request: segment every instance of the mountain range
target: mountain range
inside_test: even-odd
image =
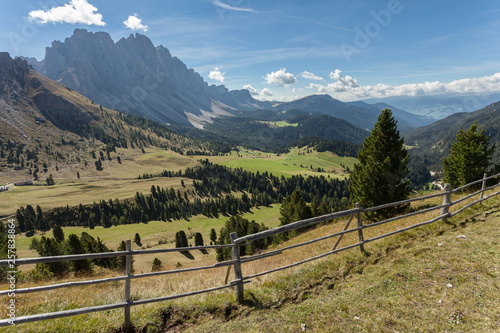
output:
[[[69,87],[105,107],[148,118],[164,123],[202,128],[215,117],[230,116],[235,111],[248,111],[267,109],[277,112],[299,109],[308,113],[319,113],[345,120],[365,130],[373,127],[382,108],[391,107],[402,131],[431,123],[434,119],[423,116],[414,115],[389,105],[371,105],[363,102],[345,103],[334,99],[328,95],[313,95],[295,101],[282,103],[255,100],[246,89],[229,91],[225,86],[208,85],[198,73],[188,68],[181,60],[174,56],[163,46],[154,46],[150,39],[143,35],[137,34],[121,39],[115,43],[108,33],[102,32],[93,33],[83,29],[76,29],[70,38],[66,38],[64,42],[54,41],[51,46],[46,48],[45,58],[41,61],[31,58],[25,58],[32,67],[40,73]]]
[[[469,113],[461,112],[452,115],[426,126],[414,129],[404,133],[406,143],[416,147],[420,150],[436,154],[442,157],[447,155],[453,141],[455,140],[457,131],[461,128],[465,130],[477,121],[478,126],[485,129],[485,134],[489,136],[491,143],[495,144],[497,148],[500,146],[500,102],[496,102],[476,111]],[[500,151],[496,150],[495,157],[500,159]]]
[[[215,143],[209,140],[200,140],[186,137],[155,121],[105,108],[70,88],[48,78],[32,69],[25,60],[18,58],[12,59],[8,53],[0,53],[0,129],[0,170],[36,168],[37,164],[53,165],[57,163],[71,164],[86,161],[85,165],[93,158],[91,152],[101,149],[113,151],[117,148],[138,148],[150,146],[182,152],[192,151],[200,154],[228,152],[230,147],[221,143]]]
[[[460,94],[455,94],[426,95],[418,96],[397,96],[378,99],[368,99],[364,101],[371,104],[384,103],[389,104],[400,109],[405,110],[414,114],[438,120],[459,112],[472,112],[487,106],[500,100],[500,94],[496,93],[486,94],[464,93]]]

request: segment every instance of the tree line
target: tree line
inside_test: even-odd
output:
[[[40,256],[56,256],[95,253],[112,252],[99,237],[95,238],[85,232],[81,233],[80,238],[75,234],[70,234],[66,239],[61,227],[55,226],[53,230],[53,237],[42,236],[40,239],[33,238],[29,249],[36,250]],[[126,264],[125,257],[112,257],[108,258],[89,259],[59,262],[45,263],[37,264],[34,270],[29,273],[34,280],[49,279],[55,276],[58,277],[65,275],[69,272],[74,272],[77,274],[88,274],[93,272],[94,266],[120,271],[124,270]],[[118,251],[123,251],[127,248],[123,240],[118,248]]]
[[[201,159],[198,166],[175,172],[163,172],[155,176],[188,178],[193,180],[193,189],[188,189],[182,193],[171,188],[162,188],[152,185],[149,195],[137,192],[132,200],[103,200],[86,205],[59,207],[43,213],[38,205],[36,210],[30,205],[18,209],[16,213],[20,232],[39,230],[48,230],[54,226],[82,226],[92,228],[99,226],[107,227],[158,220],[165,221],[175,219],[188,218],[194,215],[203,214],[210,217],[216,217],[221,214],[229,216],[248,211],[253,207],[264,206],[276,203],[280,203],[297,189],[301,190],[307,202],[313,202],[317,205],[322,204],[326,211],[335,211],[347,208],[349,204],[348,180],[328,179],[324,176],[303,178],[301,175],[288,178],[275,176],[269,173],[249,172],[241,168],[233,169]]]

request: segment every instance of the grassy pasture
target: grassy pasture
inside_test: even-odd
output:
[[[221,228],[230,217],[222,216],[215,218],[210,218],[203,215],[198,215],[186,220],[174,220],[166,222],[158,221],[151,221],[146,224],[142,223],[116,226],[105,228],[98,226],[93,229],[81,227],[63,227],[63,231],[66,237],[71,234],[79,235],[84,231],[95,238],[99,237],[111,250],[117,250],[119,244],[123,241],[129,239],[133,241],[137,232],[141,238],[141,247],[132,242],[132,250],[144,248],[175,248],[175,233],[180,230],[184,230],[189,238],[188,242],[195,246],[193,237],[196,232],[201,232],[205,244],[210,244],[210,230],[214,228],[218,235]],[[273,205],[269,207],[255,208],[250,212],[241,215],[246,219],[265,224],[269,229],[279,225],[280,205]],[[149,273],[155,255],[167,265],[174,267],[177,262],[186,264],[193,260],[176,252],[174,253],[143,256],[137,258],[135,264],[136,270]],[[16,242],[19,258],[38,257],[37,251],[29,250],[29,246],[33,237],[38,238],[44,234],[48,237],[52,237],[52,231],[45,233],[38,232],[32,237],[28,237],[24,234],[18,235]],[[203,255],[198,251],[191,252],[198,261]],[[212,261],[215,257],[215,252],[210,251],[209,257]],[[22,270],[31,269],[32,267],[25,266]],[[168,243],[159,245],[160,241]]]
[[[500,220],[500,200],[495,197],[451,219],[447,223],[439,222],[366,244],[370,256],[364,256],[355,248],[305,265],[253,279],[252,283],[245,286],[245,306],[236,305],[232,289],[177,300],[132,308],[132,323],[140,330],[148,324],[149,331],[232,332],[269,332],[300,331],[303,326],[306,331],[351,332],[426,332],[497,332],[499,328],[499,259],[498,224]],[[19,295],[18,301],[24,314],[54,311],[84,306],[121,302],[123,298],[123,282],[77,288],[78,292],[63,289],[27,295]],[[139,299],[168,295],[222,284],[227,269],[217,268],[200,274],[186,273],[132,281],[132,299]],[[69,331],[104,332],[115,329],[123,323],[123,310],[113,310],[106,313],[98,313],[36,323],[24,324],[5,331],[20,332],[42,332]],[[329,240],[286,251],[284,256],[276,256],[242,265],[245,275],[304,259],[331,249],[336,239]],[[430,212],[418,217],[413,217],[366,230],[365,239],[434,217],[437,212]],[[342,230],[345,220],[311,230],[281,245],[286,246]],[[356,241],[357,237],[356,233],[344,236],[341,247]],[[209,258],[193,253],[198,265],[213,262]],[[442,198],[436,198],[422,204],[438,204]],[[28,282],[21,287],[34,286]],[[109,276],[105,271],[99,277]],[[160,318],[167,318],[166,325]]]
[[[298,123],[287,123],[289,122],[282,120],[284,121],[259,121],[262,123],[266,124],[270,127],[272,128],[287,127],[297,127],[298,125]]]
[[[294,148],[289,153],[277,156],[274,154],[255,152],[245,150],[239,153],[240,157],[234,153],[230,156],[224,156],[210,157],[209,160],[232,168],[242,168],[248,171],[261,173],[266,171],[278,176],[292,177],[292,175],[315,176],[321,176],[343,179],[347,178],[349,174],[343,174],[343,169],[340,165],[341,163],[352,169],[356,159],[349,157],[340,157],[329,152],[324,152],[320,153],[316,151],[307,154],[306,149]],[[310,169],[311,165],[316,170],[320,167],[327,172],[317,172]],[[305,154],[303,155],[298,155],[299,152]]]
[[[233,152],[228,156],[215,156],[209,157],[201,156],[183,156],[169,150],[147,149],[145,155],[139,149],[117,149],[117,154],[111,153],[112,161],[103,161],[103,171],[96,171],[92,161],[86,168],[83,161],[79,164],[69,165],[60,165],[58,172],[54,167],[50,167],[46,173],[39,172],[40,180],[33,186],[17,187],[5,192],[0,193],[0,216],[8,216],[15,213],[18,208],[29,204],[33,206],[40,205],[44,210],[68,205],[89,204],[95,201],[114,199],[125,199],[132,198],[136,192],[149,193],[151,185],[181,189],[179,178],[157,178],[142,180],[136,178],[145,173],[158,173],[164,170],[178,171],[196,165],[198,159],[207,158],[211,161],[233,168],[241,168],[253,172],[263,172],[267,171],[277,176],[289,177],[293,175],[335,177],[341,179],[347,178],[348,174],[343,174],[341,163],[352,169],[356,158],[340,157],[328,152],[319,153],[315,151],[298,156],[298,152],[304,153],[305,149],[292,149],[290,153],[278,156],[268,153],[244,150],[238,153]],[[28,177],[25,170],[17,172],[0,173],[0,183],[10,183]],[[53,175],[56,185],[48,187],[43,185],[49,174]],[[328,172],[320,172],[309,170],[311,165],[316,171],[319,166]],[[117,163],[116,155],[121,157],[122,164]],[[189,188],[192,182],[185,179],[185,184]],[[77,171],[80,175],[80,179],[77,178]]]

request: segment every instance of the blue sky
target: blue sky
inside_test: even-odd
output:
[[[137,32],[147,35],[155,45],[163,45],[188,66],[195,69],[209,84],[224,84],[230,89],[248,88],[258,99],[288,100],[317,93],[327,93],[343,101],[385,96],[460,93],[492,94],[500,91],[500,3],[496,0],[473,1],[439,0],[356,0],[348,1],[326,0],[278,0],[274,1],[252,0],[140,0],[24,0],[5,3],[0,16],[0,51],[7,51],[13,56],[22,55],[43,58],[46,47],[54,40],[63,40],[71,35],[75,28],[108,32],[115,41]]]

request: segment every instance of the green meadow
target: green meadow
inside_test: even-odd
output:
[[[248,171],[255,172],[268,172],[278,176],[290,177],[294,175],[313,176],[321,176],[343,179],[347,178],[348,174],[344,172],[342,164],[352,170],[356,159],[351,157],[340,157],[329,152],[322,152],[312,151],[308,154],[306,149],[301,149],[295,148],[288,153],[277,156],[274,154],[255,152],[245,150],[239,153],[240,157],[234,153],[230,156],[216,157],[208,158],[213,162],[218,163],[233,168],[241,168]],[[327,172],[317,172],[318,167]]]
[[[175,235],[177,231],[184,230],[190,244],[194,246],[194,233],[201,232],[205,245],[210,244],[210,229],[215,229],[218,235],[221,228],[230,217],[222,216],[212,218],[202,215],[198,215],[188,219],[166,221],[151,221],[147,223],[141,223],[115,226],[108,228],[98,226],[93,229],[81,227],[62,227],[63,231],[66,237],[71,234],[79,235],[84,231],[95,238],[99,237],[110,249],[116,250],[121,242],[129,239],[133,241],[137,232],[141,238],[141,245],[132,243],[132,250],[155,248],[175,248]],[[266,207],[254,208],[249,212],[242,215],[246,219],[266,224],[265,225],[270,228],[279,226],[280,206],[276,204]],[[174,265],[178,262],[184,265],[193,260],[176,252],[154,255],[147,255],[135,264],[137,269],[146,272],[151,269],[152,261],[156,255],[167,265]],[[27,237],[25,233],[17,236],[16,242],[19,258],[38,257],[37,251],[28,250],[33,238],[38,238],[42,236],[52,237],[52,231],[47,232],[38,232],[33,236]],[[201,255],[198,251],[191,251],[195,257]],[[215,252],[210,251],[208,256],[213,259]],[[33,268],[24,266],[23,270]]]

